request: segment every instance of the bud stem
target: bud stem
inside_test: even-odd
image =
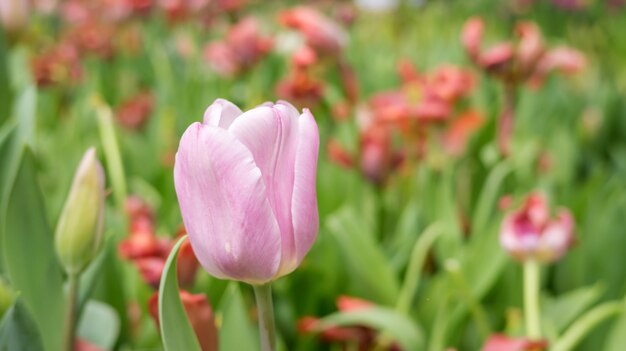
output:
[[[74,346],[75,335],[77,316],[77,297],[79,285],[79,274],[68,274],[68,286],[65,316],[64,350],[69,351],[74,351]]]
[[[524,262],[523,271],[524,269],[524,313],[526,328],[526,334],[530,339],[535,340],[541,338],[541,327],[539,302],[540,278],[540,266],[539,262],[533,259],[529,259]]]
[[[253,285],[254,292],[257,305],[258,316],[261,346],[261,351],[274,351],[276,343],[275,340],[275,328],[272,297],[271,292],[271,283],[260,285]]]

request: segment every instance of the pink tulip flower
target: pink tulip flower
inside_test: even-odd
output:
[[[216,278],[238,280],[253,284],[264,284],[289,273],[297,268],[315,240],[319,225],[316,194],[316,174],[319,143],[319,132],[313,116],[306,108],[301,115],[293,106],[286,102],[266,103],[244,113],[232,103],[218,98],[206,111],[203,123],[193,123],[182,136],[176,157],[174,169],[174,181],[183,219],[192,246],[202,266]]]
[[[515,258],[522,261],[529,259],[533,259],[543,262],[552,262],[563,256],[573,243],[573,219],[571,213],[565,209],[561,209],[555,218],[550,218],[550,213],[547,201],[543,195],[536,193],[532,193],[526,199],[522,208],[508,215],[503,221],[500,234],[500,238],[503,248]]]

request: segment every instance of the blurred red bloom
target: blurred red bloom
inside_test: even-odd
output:
[[[216,72],[223,75],[231,75],[239,73],[244,70],[251,67],[259,61],[269,52],[273,45],[273,41],[268,37],[262,36],[259,23],[252,16],[241,20],[230,29],[224,41],[215,41],[207,45],[204,50],[204,57]]]
[[[151,92],[141,92],[123,102],[118,108],[116,115],[118,122],[127,129],[136,130],[141,129],[146,123],[152,114],[154,107],[154,98]]]
[[[548,345],[547,341],[543,340],[539,341],[533,341],[526,338],[514,338],[499,334],[491,335],[484,346],[483,345],[482,351],[538,351],[547,349]]]
[[[469,139],[484,123],[484,117],[478,112],[474,110],[470,110],[465,112],[451,122],[444,135],[444,147],[449,154],[455,156],[459,156],[464,153]]]
[[[461,41],[465,49],[471,58],[477,61],[480,55],[483,36],[484,30],[484,21],[480,18],[476,17],[472,17],[466,21],[462,30],[461,35]]]
[[[323,81],[316,79],[312,73],[310,68],[306,67],[293,66],[288,76],[279,81],[276,88],[277,95],[283,99],[288,100],[295,104],[297,106],[316,106],[320,101],[323,95],[324,89]]]
[[[341,166],[345,168],[350,168],[354,166],[354,160],[352,155],[348,151],[344,149],[340,142],[332,138],[327,145],[327,151],[330,161]]]
[[[203,294],[192,294],[184,290],[180,290],[180,297],[189,320],[201,347],[202,351],[218,351],[218,332],[213,311],[207,297]],[[148,304],[148,309],[157,326],[160,326],[158,306],[158,292],[154,292],[150,298]]]
[[[371,182],[376,185],[383,185],[392,171],[401,164],[402,154],[392,149],[392,137],[390,128],[386,126],[378,124],[373,124],[361,133],[360,148],[360,164],[363,175]]]
[[[319,318],[307,316],[299,319],[298,324],[298,331],[303,334],[308,333],[318,333],[321,340],[328,343],[339,343],[345,346],[350,345],[356,345],[359,351],[366,351],[374,349],[376,342],[377,331],[368,327],[358,325],[338,327],[333,326],[321,327]],[[340,296],[337,300],[337,304],[339,311],[346,312],[370,308],[376,305],[368,301],[348,296]],[[402,350],[396,342],[380,350],[397,351]]]
[[[78,83],[83,77],[83,71],[78,50],[74,45],[62,42],[35,57],[31,62],[31,68],[36,82],[39,87],[47,87],[58,84],[68,84],[70,85]]]
[[[298,30],[305,38],[307,45],[311,47],[318,52],[335,55],[340,53],[341,49],[346,45],[348,37],[344,30],[336,23],[313,8],[302,6],[280,12],[279,18],[280,23],[287,27]]]
[[[541,193],[532,193],[527,196],[522,207],[506,216],[501,226],[500,239],[502,247],[516,259],[522,261],[529,259],[534,259],[544,262],[553,262],[564,255],[573,243],[573,229],[574,225],[571,213],[566,209],[560,209],[555,218],[550,218],[550,210],[546,199]]]
[[[163,268],[175,241],[170,238],[160,238],[156,236],[154,225],[154,217],[152,211],[147,204],[137,197],[132,196],[127,199],[126,209],[129,219],[130,235],[119,243],[118,250],[121,257],[135,264],[144,280],[154,288],[158,288]],[[189,242],[187,240],[180,248],[177,261],[177,273],[180,286],[190,286],[194,281],[199,264]],[[184,234],[184,230],[178,232],[178,237]]]
[[[514,29],[514,38],[510,41],[499,43],[485,50],[482,49],[482,37],[484,29],[484,23],[482,19],[473,17],[466,22],[461,35],[461,40],[468,55],[475,64],[502,80],[507,84],[512,85],[528,82],[536,86],[540,84],[549,72],[556,70],[566,73],[576,73],[586,66],[584,56],[579,52],[571,48],[561,47],[550,49],[545,46],[540,28],[535,23],[526,21],[517,23]]]
[[[104,351],[104,350],[88,341],[84,339],[80,338],[76,338],[76,340],[74,344],[74,350],[77,351]]]

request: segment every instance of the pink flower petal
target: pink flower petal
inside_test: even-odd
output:
[[[261,171],[266,188],[270,205],[278,222],[282,236],[282,251],[281,272],[285,264],[296,266],[296,251],[292,218],[292,196],[294,185],[295,162],[298,138],[298,112],[294,107],[285,103],[279,103],[273,106],[263,105],[246,112],[231,125],[229,131],[251,151],[255,162]]]
[[[281,254],[281,237],[279,227],[268,200],[266,188],[262,178],[261,172],[254,161],[252,153],[228,131],[214,126],[194,123],[186,130],[181,139],[174,169],[174,179],[184,223],[194,250],[202,266],[211,274],[219,278],[229,278],[257,284],[267,282],[274,277],[279,267]]]
[[[204,114],[204,124],[206,124],[222,128],[227,129],[238,116],[242,114],[242,111],[235,105],[229,101],[222,99],[216,99],[206,110]]]
[[[317,207],[316,182],[316,176],[319,147],[319,133],[318,128],[313,116],[308,109],[304,109],[304,113],[298,118],[298,144],[296,153],[294,183],[291,213],[292,213],[295,242],[297,262],[294,266],[290,267],[283,264],[281,268],[281,273],[285,270],[290,271],[294,270],[300,263],[311,247],[316,238],[319,227],[319,215]]]

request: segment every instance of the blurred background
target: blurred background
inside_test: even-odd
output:
[[[0,315],[5,315],[0,332],[0,345],[11,351],[19,318],[6,312],[21,298],[27,306],[45,350],[54,350],[55,300],[64,280],[49,243],[78,163],[87,148],[94,145],[107,175],[105,246],[84,274],[78,334],[82,350],[161,350],[153,295],[173,242],[184,230],[173,185],[173,163],[180,136],[216,98],[228,99],[244,110],[279,98],[313,111],[321,135],[318,183],[320,230],[317,242],[298,270],[273,284],[280,348],[286,350],[479,350],[493,333],[522,336],[522,267],[501,248],[499,238],[503,216],[518,208],[527,194],[537,190],[550,199],[552,212],[565,207],[573,214],[575,243],[561,259],[543,267],[541,297],[545,339],[554,342],[586,311],[605,302],[623,300],[625,292],[626,144],[626,2],[615,0],[509,0],[505,1],[401,0],[313,1],[197,0],[0,0],[0,246]],[[179,259],[179,274],[184,290],[201,297],[184,302],[201,315],[189,317],[203,335],[219,339],[219,350],[255,350],[258,344],[252,291],[248,286],[215,279],[199,268],[189,248],[185,264]],[[626,316],[618,314],[582,332],[574,350],[623,350],[626,346]],[[381,315],[344,315],[356,306],[381,306]],[[329,330],[316,323],[329,314],[342,327]],[[12,250],[9,241],[22,243],[28,254]],[[203,341],[203,350],[216,349],[212,341]]]

